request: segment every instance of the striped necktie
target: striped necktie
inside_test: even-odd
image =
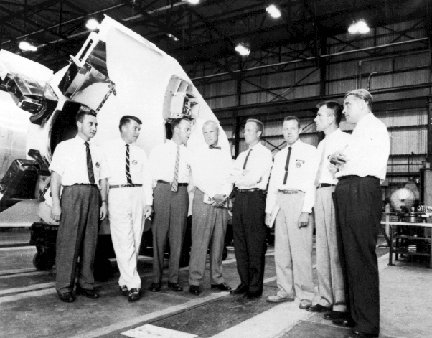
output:
[[[127,184],[132,184],[132,181],[130,171],[130,157],[129,148],[129,144],[126,144],[126,174]]]
[[[179,150],[180,148],[177,144],[177,151],[175,165],[174,172],[174,176],[173,180],[171,184],[171,191],[173,192],[177,192],[178,188],[178,183],[179,165],[179,159],[180,155]]]
[[[86,140],[84,143],[86,148],[86,159],[87,165],[88,177],[90,184],[95,184],[95,180],[93,168],[93,164],[90,149],[89,144]]]
[[[289,161],[290,161],[291,153],[292,148],[290,147],[288,147],[288,151],[285,167],[285,174],[283,182],[283,184],[286,184],[288,175]]]

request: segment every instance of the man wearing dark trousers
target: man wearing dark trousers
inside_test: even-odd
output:
[[[332,320],[336,325],[349,326],[353,328],[353,335],[361,337],[378,337],[380,328],[380,311],[379,278],[376,253],[375,251],[381,215],[381,195],[380,180],[384,180],[386,172],[390,148],[389,136],[385,125],[372,114],[372,96],[366,89],[358,89],[346,93],[344,101],[344,115],[349,123],[354,123],[355,127],[345,151],[333,153],[330,160],[338,166],[339,171],[336,175],[339,179],[335,192],[335,198],[338,221],[341,233],[343,255],[342,260],[346,283],[347,303],[350,317]]]
[[[237,191],[233,208],[233,237],[238,271],[240,278],[240,285],[230,292],[234,295],[244,295],[249,299],[260,298],[263,291],[263,279],[265,260],[266,243],[265,206],[267,185],[272,165],[272,156],[270,150],[260,143],[260,138],[263,132],[263,124],[257,119],[247,119],[245,126],[244,136],[248,149],[239,154],[234,165],[233,178]]]
[[[72,302],[76,299],[73,291],[76,275],[77,258],[80,257],[80,267],[78,275],[78,282],[76,293],[95,299],[100,296],[94,289],[93,265],[98,233],[98,221],[104,219],[106,212],[106,201],[103,200],[100,208],[100,195],[97,183],[101,182],[102,196],[106,196],[106,187],[103,158],[99,149],[88,141],[95,136],[97,129],[97,121],[95,112],[85,108],[81,108],[76,117],[78,131],[76,137],[60,143],[55,150],[50,167],[51,172],[51,185],[53,205],[52,210],[52,218],[60,223],[57,236],[56,257],[56,288],[59,298],[66,302]],[[60,192],[62,186],[61,199]]]
[[[157,292],[161,290],[161,286],[165,245],[168,236],[170,251],[168,288],[174,291],[183,291],[182,287],[179,283],[179,262],[186,225],[189,200],[187,188],[190,178],[190,166],[191,156],[185,145],[190,137],[191,129],[191,121],[185,117],[171,122],[173,135],[171,139],[153,149],[150,156],[150,163],[154,188],[153,195],[154,199],[153,244],[154,255],[153,262],[153,282],[150,287],[150,291]]]

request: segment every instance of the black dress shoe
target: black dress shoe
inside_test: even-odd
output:
[[[138,288],[132,288],[129,290],[128,297],[128,302],[133,302],[139,300],[141,297],[141,290]]]
[[[347,312],[337,311],[330,311],[332,312],[325,313],[323,317],[327,320],[331,320],[342,319],[349,318],[349,314]]]
[[[183,287],[178,283],[176,283],[168,282],[168,287],[170,290],[178,292],[183,291]]]
[[[189,293],[194,294],[192,295],[198,296],[200,295],[201,291],[199,286],[191,285],[189,287]]]
[[[336,319],[332,320],[332,323],[338,326],[345,327],[354,327],[355,325],[354,321],[350,318],[343,318],[339,319]]]
[[[123,286],[119,286],[120,292],[122,296],[128,296],[129,291],[128,290],[127,286],[125,285],[121,285]]]
[[[352,331],[353,337],[363,337],[361,338],[366,337],[364,338],[371,337],[377,337],[380,335],[378,334],[370,333],[366,333],[353,329]]]
[[[315,304],[317,305],[314,305],[310,307],[309,307],[308,311],[315,312],[326,312],[331,311],[331,307],[326,307],[319,304]]]
[[[86,296],[87,298],[96,299],[100,297],[98,293],[93,289],[87,289],[79,287],[76,288],[76,293],[80,295]]]
[[[254,300],[260,298],[262,296],[262,292],[247,292],[244,297],[249,300]]]
[[[159,283],[152,283],[150,286],[149,290],[153,292],[157,292],[161,291],[161,284]]]
[[[222,283],[218,284],[212,284],[211,287],[213,289],[217,289],[221,291],[231,291],[231,287],[227,284],[225,283]]]
[[[66,292],[62,293],[58,291],[57,290],[57,294],[60,300],[62,300],[64,302],[71,303],[75,301],[75,299],[74,295],[70,292]]]
[[[230,294],[233,295],[239,295],[246,294],[248,290],[248,288],[245,284],[241,284],[235,289],[230,291]]]

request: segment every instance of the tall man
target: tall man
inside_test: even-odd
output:
[[[217,121],[209,120],[203,124],[202,130],[206,144],[206,147],[196,153],[192,162],[192,177],[195,187],[192,208],[192,246],[189,267],[189,292],[195,295],[199,295],[201,291],[200,286],[204,275],[207,250],[209,243],[211,248],[210,257],[210,272],[211,288],[226,291],[232,290],[224,281],[222,274],[222,256],[227,225],[228,210],[225,205],[232,189],[230,177],[232,162],[231,156],[228,149],[223,149],[218,145],[219,127]]]
[[[379,279],[376,254],[375,250],[381,215],[381,195],[380,180],[384,180],[386,172],[390,148],[389,136],[385,125],[372,114],[372,95],[364,89],[351,90],[345,95],[344,104],[344,114],[348,122],[356,124],[347,147],[343,152],[334,153],[331,158],[339,167],[338,177],[339,181],[335,190],[335,196],[337,216],[341,231],[347,283],[348,306],[351,317],[346,320],[339,319],[333,320],[335,324],[353,327],[353,333],[358,336],[378,336],[380,327]]]
[[[324,132],[325,138],[318,144],[318,152],[320,160],[315,182],[316,190],[314,210],[316,229],[316,266],[318,277],[318,293],[316,298],[316,302],[309,311],[320,312],[333,310],[333,316],[340,315],[346,311],[343,276],[339,256],[337,237],[336,218],[333,197],[334,190],[338,180],[335,176],[336,170],[329,160],[330,155],[345,148],[349,139],[350,135],[341,131],[338,127],[342,117],[342,107],[336,101],[327,101],[319,104],[317,114],[315,120],[316,126],[316,130]]]
[[[272,164],[272,156],[270,151],[259,142],[265,126],[257,119],[248,119],[245,125],[244,136],[248,149],[239,154],[234,165],[233,177],[235,184],[238,189],[233,207],[233,237],[238,271],[241,283],[235,290],[230,292],[234,295],[244,295],[250,299],[261,297],[263,290],[263,279],[265,260],[266,243],[265,208],[265,194]]]
[[[277,212],[275,235],[275,256],[277,283],[279,289],[277,293],[268,297],[267,301],[276,303],[286,301],[292,301],[296,295],[300,300],[300,309],[310,308],[314,294],[314,289],[312,277],[312,227],[309,223],[309,218],[314,202],[314,181],[317,169],[318,157],[316,148],[303,142],[299,139],[300,131],[300,122],[297,117],[289,116],[283,120],[282,133],[287,144],[285,148],[276,154],[269,185],[266,209],[266,223],[271,226],[271,215]]]
[[[112,240],[120,273],[119,284],[121,293],[128,297],[128,301],[137,301],[141,295],[141,279],[137,271],[137,262],[143,230],[145,215],[150,215],[152,202],[152,185],[150,168],[145,151],[135,144],[141,129],[141,120],[134,116],[124,116],[120,119],[119,128],[121,137],[106,145],[105,154],[109,187],[108,207]]]
[[[185,231],[189,200],[187,188],[190,178],[190,165],[191,155],[185,146],[190,136],[191,130],[191,120],[183,118],[172,121],[171,125],[173,134],[172,139],[154,148],[150,156],[150,160],[154,189],[154,203],[153,242],[154,257],[153,262],[153,282],[149,290],[156,292],[161,291],[161,284],[163,268],[163,262],[166,240],[168,236],[170,250],[168,287],[175,291],[183,291],[182,287],[179,283],[179,263],[182,245]]]
[[[51,187],[53,203],[51,217],[55,220],[60,222],[57,238],[56,253],[56,288],[59,298],[66,302],[73,302],[75,298],[73,291],[76,275],[77,259],[80,255],[80,267],[78,275],[78,284],[75,292],[94,299],[100,297],[94,289],[93,264],[98,232],[98,221],[104,219],[106,212],[106,201],[102,200],[101,204],[99,191],[97,183],[101,182],[102,196],[106,196],[106,188],[105,175],[103,171],[105,166],[101,151],[88,141],[95,136],[97,129],[97,121],[95,112],[86,108],[82,107],[76,116],[77,132],[76,137],[60,143],[55,149],[50,167],[51,173]]]

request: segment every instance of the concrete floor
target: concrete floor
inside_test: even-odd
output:
[[[350,337],[350,331],[333,325],[319,315],[298,309],[298,302],[275,305],[265,302],[265,296],[276,292],[273,248],[269,248],[266,261],[264,297],[253,302],[229,296],[228,292],[214,292],[210,290],[208,276],[205,281],[205,290],[198,298],[187,293],[188,269],[183,269],[180,277],[185,291],[177,293],[164,289],[159,293],[146,292],[142,300],[131,304],[118,293],[115,277],[97,285],[102,298],[94,301],[80,296],[75,303],[68,304],[58,301],[53,286],[54,273],[37,271],[32,266],[33,247],[20,246],[28,240],[28,231],[0,232],[0,337],[126,337],[125,332],[149,324],[157,327],[175,330],[173,337],[180,337],[180,331],[202,337],[255,337],[259,338],[272,337]],[[381,337],[432,337],[432,291],[429,287],[432,280],[432,271],[423,264],[399,262],[393,267],[387,267],[388,258],[387,249],[378,249],[381,285]],[[233,252],[231,250],[224,264],[224,274],[228,283],[234,287],[239,283]],[[151,282],[151,259],[142,258],[138,267],[146,288]]]

